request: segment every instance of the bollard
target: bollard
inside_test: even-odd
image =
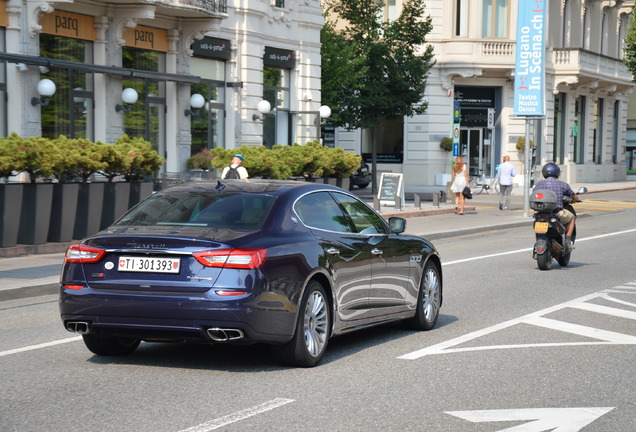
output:
[[[421,198],[418,194],[414,194],[414,205],[415,209],[421,210]]]
[[[396,211],[400,211],[402,210],[401,205],[401,197],[397,196],[395,198],[395,209]]]
[[[380,211],[381,210],[379,200],[377,196],[374,196],[373,199],[373,207],[376,211]]]
[[[447,199],[446,198],[446,192],[442,190],[440,190],[439,195],[439,202],[444,203],[446,203]]]
[[[433,196],[433,207],[440,207],[440,194],[438,193],[434,193]]]

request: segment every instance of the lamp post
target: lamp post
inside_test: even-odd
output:
[[[323,121],[324,120],[330,117],[332,112],[330,107],[326,106],[327,105],[322,105],[319,109],[319,116],[317,128],[317,139],[318,139],[320,143],[324,145],[323,142],[321,135],[321,129]]]

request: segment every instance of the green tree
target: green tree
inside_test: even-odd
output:
[[[636,77],[636,17],[635,19],[636,14],[632,13],[630,18],[630,22],[626,38],[625,39],[624,56],[623,60],[628,69],[632,72],[633,77]]]
[[[431,18],[424,15],[424,0],[405,0],[400,16],[394,21],[383,21],[384,2],[380,0],[330,0],[326,12],[326,24],[322,34],[322,102],[332,107],[334,125],[349,129],[364,128],[371,129],[372,161],[372,171],[376,172],[376,156],[375,127],[379,119],[390,119],[423,114],[428,105],[423,101],[428,73],[434,63],[432,46],[426,44],[426,37],[432,28]],[[342,30],[336,30],[335,20],[348,23]],[[377,181],[373,175],[372,191],[377,192]]]

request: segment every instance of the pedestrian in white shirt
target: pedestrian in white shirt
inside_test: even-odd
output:
[[[514,165],[510,161],[510,157],[506,154],[503,158],[503,163],[499,167],[496,177],[500,185],[499,208],[501,210],[509,210],[512,188],[513,178],[516,174]]]

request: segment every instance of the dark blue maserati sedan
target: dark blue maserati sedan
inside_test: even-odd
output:
[[[108,228],[68,248],[61,276],[60,310],[65,329],[81,334],[88,349],[98,355],[130,355],[142,342],[191,341],[209,343],[268,343],[286,365],[311,367],[320,361],[332,336],[399,319],[412,329],[429,330],[435,326],[442,303],[442,267],[437,251],[428,240],[404,234],[406,219],[391,217],[387,221],[356,196],[337,187],[306,182],[258,180],[223,180],[209,183],[188,183],[164,189],[141,202]]]

